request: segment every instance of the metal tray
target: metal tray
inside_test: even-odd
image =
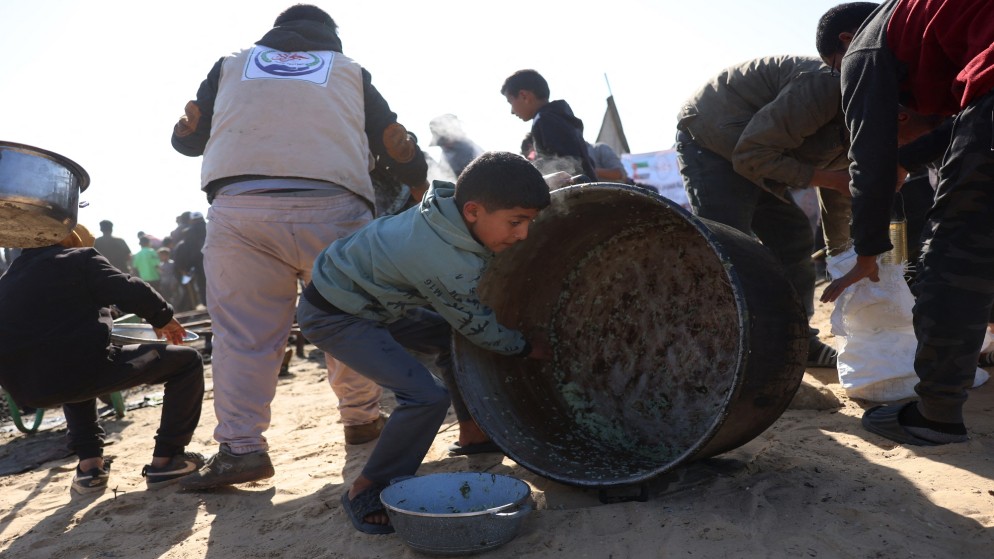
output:
[[[113,327],[111,334],[111,341],[120,344],[132,344],[151,343],[168,344],[167,340],[163,338],[158,338],[151,324],[120,323],[116,323]],[[182,341],[186,343],[199,339],[199,336],[194,332],[187,330],[186,334]]]

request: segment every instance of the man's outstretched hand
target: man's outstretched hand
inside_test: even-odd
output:
[[[824,291],[820,299],[824,303],[833,302],[851,285],[867,277],[874,282],[879,282],[879,268],[877,262],[877,256],[857,256],[855,266],[842,277],[836,280],[832,281]]]
[[[186,332],[185,328],[174,318],[171,321],[160,329],[153,327],[154,331],[159,338],[164,338],[171,344],[178,345],[182,345]]]

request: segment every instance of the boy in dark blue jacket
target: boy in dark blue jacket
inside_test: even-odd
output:
[[[510,105],[512,114],[525,121],[532,121],[531,134],[536,154],[535,166],[545,175],[564,170],[571,175],[585,175],[590,182],[596,178],[596,172],[587,150],[587,145],[583,137],[583,122],[573,114],[569,105],[563,100],[549,101],[550,89],[545,79],[536,70],[527,69],[517,71],[506,79],[500,91]]]

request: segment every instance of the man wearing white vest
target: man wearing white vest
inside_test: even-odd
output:
[[[329,243],[354,231],[371,219],[374,194],[369,172],[377,161],[419,198],[426,188],[427,163],[414,135],[408,133],[371,82],[370,73],[343,53],[335,21],[319,7],[297,4],[278,15],[273,28],[252,47],[221,58],[212,69],[173,130],[172,146],[185,156],[203,156],[202,187],[211,204],[204,253],[209,312],[213,330],[214,403],[218,424],[213,433],[221,448],[197,474],[186,476],[185,489],[205,489],[273,477],[274,473],[264,432],[268,429],[277,380],[296,306],[298,279],[308,283],[314,259]],[[378,412],[379,388],[367,379],[348,369],[332,378],[347,425],[346,411],[369,414],[368,422],[382,422]]]

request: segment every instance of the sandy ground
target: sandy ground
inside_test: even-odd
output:
[[[859,418],[868,404],[847,398],[832,370],[811,369],[792,408],[756,439],[714,459],[692,463],[653,483],[649,501],[602,505],[598,491],[561,485],[534,474],[502,456],[448,457],[445,449],[457,437],[451,413],[419,473],[474,470],[511,474],[529,483],[538,509],[528,516],[518,537],[486,557],[650,558],[655,557],[737,558],[741,557],[966,558],[992,557],[994,530],[994,382],[972,391],[966,408],[972,440],[966,444],[928,448],[900,447],[860,429]],[[131,410],[123,417],[103,420],[115,441],[106,451],[115,458],[109,491],[87,499],[70,496],[69,486],[76,460],[61,452],[63,432],[58,425],[27,436],[9,428],[0,433],[0,470],[47,459],[32,470],[0,476],[0,556],[14,558],[370,558],[421,557],[395,536],[369,536],[355,531],[341,508],[339,497],[369,455],[372,445],[346,446],[323,365],[295,356],[290,377],[280,380],[269,437],[276,478],[209,493],[184,493],[174,487],[147,493],[139,471],[150,457],[151,439],[160,411],[154,406]],[[212,401],[208,399],[191,450],[214,453]],[[815,323],[828,333],[828,307],[820,305]]]

